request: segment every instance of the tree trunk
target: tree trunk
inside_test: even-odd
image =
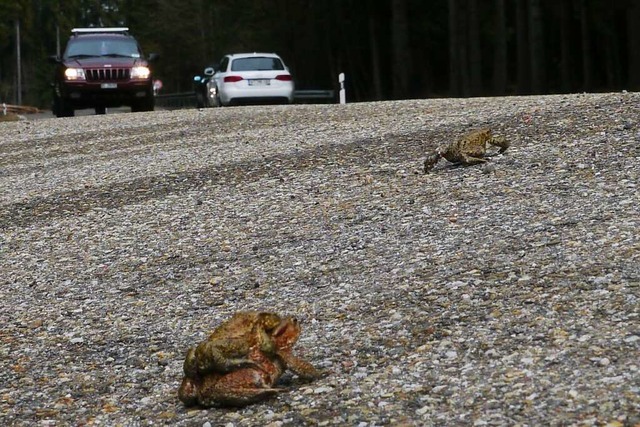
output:
[[[560,83],[561,91],[567,93],[573,90],[572,80],[571,53],[572,51],[570,38],[572,33],[571,29],[572,25],[571,18],[571,4],[568,2],[561,2],[560,5],[560,46],[561,52],[560,69],[561,81]]]
[[[608,9],[602,18],[604,30],[604,39],[606,43],[607,49],[605,49],[606,83],[607,87],[615,89],[619,89],[621,84],[620,49],[620,44],[615,30],[616,24],[614,15],[615,11],[611,9]]]
[[[502,95],[506,93],[507,79],[507,46],[506,21],[505,0],[495,0],[494,47],[493,89],[495,95]]]
[[[530,70],[529,63],[530,59],[529,54],[528,26],[527,19],[527,12],[526,3],[522,0],[514,0],[516,4],[516,27],[517,49],[517,85],[519,94],[526,94],[530,93]]]
[[[479,22],[478,0],[468,0],[468,35],[470,82],[470,95],[475,96],[480,95],[482,91],[482,61]]]
[[[407,4],[406,0],[391,0],[392,30],[392,40],[393,62],[394,66],[392,72],[393,97],[396,99],[401,99],[409,96],[409,77],[411,70],[411,56],[409,48],[408,20],[407,11]]]
[[[461,91],[460,88],[460,68],[459,51],[458,47],[459,43],[457,26],[458,22],[458,4],[457,0],[448,0],[449,16],[449,90],[451,96],[459,96]]]
[[[589,23],[587,5],[585,0],[580,0],[581,33],[582,51],[583,86],[583,90],[588,91],[592,89],[593,81],[592,83],[591,62],[592,64],[591,56],[590,27]]]
[[[529,0],[529,38],[530,54],[531,76],[531,88],[534,94],[538,94],[543,93],[546,80],[545,76],[544,49],[543,26],[540,0]]]
[[[197,6],[199,11],[197,15],[198,19],[199,34],[200,40],[199,39],[200,49],[200,54],[202,58],[208,58],[207,48],[208,46],[207,39],[207,24],[205,20],[207,16],[204,9],[203,1],[198,1]]]
[[[369,18],[369,40],[371,55],[371,62],[374,93],[374,99],[379,100],[383,99],[382,83],[380,66],[379,51],[376,34],[377,30],[376,22],[373,13],[370,13]]]
[[[627,19],[628,53],[628,89],[633,90],[640,90],[640,7],[640,3],[636,2],[630,2],[628,11],[626,15]]]
[[[469,61],[469,44],[468,29],[469,25],[468,12],[468,0],[458,0],[459,10],[457,24],[458,55],[459,55],[460,80],[461,96],[468,97],[471,93],[471,85]]]

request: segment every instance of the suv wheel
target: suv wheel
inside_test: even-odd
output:
[[[131,106],[131,112],[143,112],[154,111],[155,102],[154,98],[152,94],[147,94],[149,95],[142,100],[137,102]]]
[[[55,116],[59,118],[62,117],[72,117],[75,113],[74,109],[67,105],[63,98],[54,95],[53,106],[52,110]]]

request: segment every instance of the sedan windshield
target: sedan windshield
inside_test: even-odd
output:
[[[234,60],[231,65],[231,71],[250,71],[273,70],[285,70],[284,66],[281,60],[277,58],[267,57],[251,57],[247,58],[239,58]]]

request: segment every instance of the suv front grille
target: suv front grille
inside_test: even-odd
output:
[[[126,68],[99,68],[97,69],[85,69],[85,74],[87,81],[119,81],[128,80],[130,77],[130,69]]]

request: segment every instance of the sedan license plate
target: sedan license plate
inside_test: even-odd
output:
[[[117,83],[102,83],[101,86],[102,89],[116,89],[117,87]]]
[[[265,86],[270,85],[270,80],[268,79],[252,79],[247,81],[250,86]]]

